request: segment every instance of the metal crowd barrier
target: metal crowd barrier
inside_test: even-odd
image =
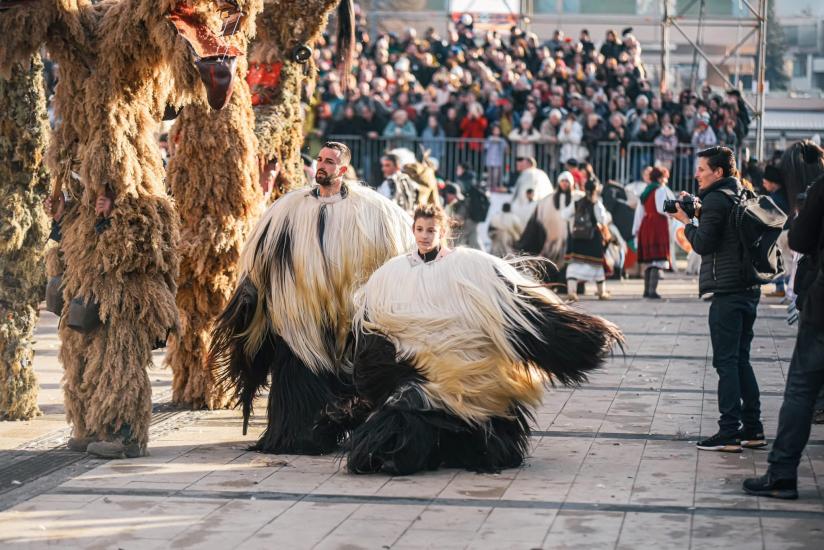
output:
[[[392,149],[403,148],[411,150],[419,161],[426,149],[439,163],[438,174],[447,181],[454,181],[456,168],[461,163],[467,163],[482,181],[488,182],[487,157],[484,146],[485,139],[451,138],[426,139],[420,138],[368,138],[352,135],[330,135],[329,139],[342,142],[349,146],[353,153],[352,163],[360,178],[375,186],[383,179],[380,168],[380,158]],[[602,182],[614,180],[624,184],[640,180],[645,167],[660,163],[666,165],[670,172],[670,186],[675,192],[685,190],[693,194],[698,190],[693,177],[696,158],[696,148],[687,144],[678,144],[671,159],[653,143],[631,142],[624,146],[619,142],[599,142],[589,152],[585,160],[591,163],[595,173]],[[539,167],[547,172],[554,183],[563,168],[560,157],[561,145],[537,142],[533,147],[535,157]],[[501,183],[507,185],[516,171],[517,145],[509,143],[501,168]]]

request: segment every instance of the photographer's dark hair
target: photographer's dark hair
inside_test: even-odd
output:
[[[811,183],[824,173],[824,150],[811,141],[807,140],[793,144],[784,151],[779,164],[779,169],[783,177],[785,187],[792,209],[796,208],[798,195],[804,192]]]
[[[722,168],[723,177],[738,177],[735,155],[733,150],[727,147],[720,146],[716,146],[701,151],[697,153],[697,157],[702,158],[706,158],[709,166],[712,170]]]

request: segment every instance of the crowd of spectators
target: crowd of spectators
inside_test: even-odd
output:
[[[748,132],[749,116],[738,91],[719,95],[706,85],[696,93],[686,90],[678,95],[653,90],[641,59],[641,46],[629,27],[620,32],[609,30],[599,46],[585,28],[576,39],[558,30],[547,40],[513,26],[507,36],[494,32],[476,32],[471,16],[465,15],[442,37],[433,28],[420,35],[411,27],[400,35],[389,33],[370,35],[361,17],[357,30],[358,55],[348,82],[343,83],[334,63],[333,46],[325,43],[316,52],[321,77],[306,118],[311,139],[342,135],[391,139],[394,148],[420,144],[432,150],[431,157],[439,158],[445,148],[443,138],[486,139],[490,143],[470,142],[463,149],[488,152],[484,166],[496,177],[502,161],[501,146],[515,149],[515,157],[537,157],[535,145],[548,144],[556,166],[571,158],[582,161],[592,158],[598,142],[647,142],[654,158],[642,159],[670,167],[677,154],[678,144],[690,144],[700,149],[717,144],[737,148]]]

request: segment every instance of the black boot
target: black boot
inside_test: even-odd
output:
[[[657,292],[657,288],[659,280],[660,274],[660,270],[657,268],[651,268],[648,270],[649,276],[649,283],[648,298],[655,299],[661,299],[661,296]]]
[[[644,299],[649,297],[649,285],[651,268],[647,268],[644,272],[644,290],[643,295]]]
[[[748,494],[767,497],[793,500],[798,498],[797,483],[797,479],[775,479],[769,473],[760,477],[746,479],[743,484],[743,488]]]

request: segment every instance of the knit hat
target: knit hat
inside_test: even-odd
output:
[[[778,167],[773,165],[767,165],[765,168],[763,178],[767,180],[776,184],[783,185],[784,181],[783,175]]]

